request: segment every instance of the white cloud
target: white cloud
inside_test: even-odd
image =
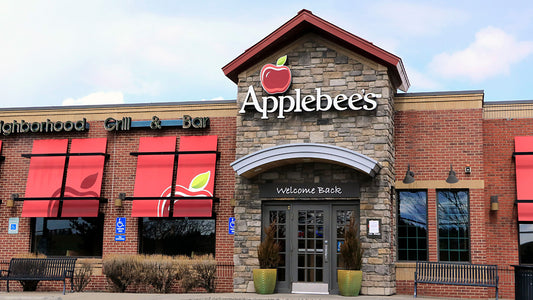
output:
[[[63,100],[62,105],[66,106],[79,105],[90,105],[113,104],[124,104],[124,98],[122,92],[95,92],[97,93],[92,93],[86,96],[76,99],[70,98]]]
[[[433,35],[445,28],[462,22],[467,19],[467,15],[460,10],[446,6],[439,6],[430,4],[423,2],[415,3],[411,3],[403,1],[377,1],[373,3],[371,11],[380,16],[379,22],[384,22],[386,26],[380,25],[390,30],[402,32],[402,36],[424,36]]]
[[[504,74],[509,74],[511,65],[519,62],[533,53],[533,41],[517,41],[512,35],[508,34],[501,29],[492,27],[487,27],[476,33],[475,41],[463,50],[452,53],[443,53],[436,55],[430,64],[430,68],[436,73],[446,78],[456,78],[454,77],[466,78],[478,82],[488,78]]]
[[[430,91],[440,89],[442,89],[442,85],[437,81],[432,78],[432,76],[425,74],[414,69],[406,67],[406,69],[411,86],[410,91]]]

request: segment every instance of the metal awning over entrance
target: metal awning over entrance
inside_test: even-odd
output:
[[[312,162],[323,162],[346,166],[373,177],[378,173],[381,168],[378,162],[360,153],[344,148],[330,145],[311,143],[300,143],[296,144],[289,144],[272,147],[249,154],[231,163],[231,165],[238,175],[251,178],[267,170],[272,168],[290,164]]]

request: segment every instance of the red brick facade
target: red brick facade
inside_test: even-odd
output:
[[[204,129],[188,130],[180,128],[163,129],[158,132],[150,129],[133,129],[129,131],[105,131],[102,121],[90,121],[90,129],[86,132],[31,134],[13,134],[2,137],[2,155],[6,158],[0,168],[0,187],[0,197],[3,203],[0,213],[0,222],[2,241],[0,248],[0,258],[5,264],[14,255],[31,252],[31,237],[30,218],[20,218],[19,234],[7,234],[8,218],[20,217],[23,201],[16,201],[13,208],[6,207],[6,201],[14,192],[24,196],[30,159],[21,157],[21,154],[31,154],[33,141],[40,139],[62,139],[107,137],[107,152],[109,156],[104,166],[104,174],[102,186],[102,197],[107,198],[109,202],[100,204],[100,213],[104,215],[104,225],[103,258],[112,254],[138,254],[138,218],[131,217],[131,201],[123,201],[123,207],[114,207],[114,201],[121,192],[129,196],[133,195],[137,158],[129,154],[138,150],[139,138],[145,136],[177,136],[178,145],[180,136],[193,135],[217,135],[220,155],[217,164],[215,182],[215,196],[221,200],[213,205],[216,218],[216,258],[220,274],[217,284],[217,291],[232,291],[233,287],[232,275],[233,255],[233,236],[228,234],[228,218],[233,216],[233,207],[230,200],[234,197],[235,175],[229,165],[235,158],[235,117],[210,117],[210,128]],[[127,217],[126,241],[121,242],[115,241],[115,221],[117,217]],[[95,275],[86,290],[109,290],[104,275]],[[59,290],[61,283],[42,282],[38,290]],[[21,289],[18,284],[13,284],[13,290]],[[4,280],[0,285],[0,289],[6,288]],[[99,260],[95,259],[94,263],[99,267]]]

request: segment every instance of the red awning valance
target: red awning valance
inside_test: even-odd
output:
[[[520,136],[515,138],[515,153],[516,175],[516,184],[518,208],[518,221],[533,221],[533,203],[521,202],[522,201],[528,201],[533,200],[533,136]]]

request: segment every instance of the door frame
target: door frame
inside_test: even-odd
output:
[[[358,222],[360,219],[360,213],[359,200],[353,199],[354,200],[336,201],[296,200],[290,201],[263,201],[261,220],[263,229],[270,224],[270,211],[285,211],[286,215],[285,223],[279,225],[285,226],[285,235],[282,239],[285,247],[280,254],[284,256],[284,266],[280,266],[278,270],[278,281],[276,285],[276,292],[287,293],[293,292],[293,283],[297,283],[297,256],[298,248],[297,241],[298,229],[296,212],[299,208],[312,209],[323,209],[325,213],[324,220],[324,236],[328,241],[327,260],[324,259],[323,283],[328,283],[328,290],[329,294],[338,294],[337,273],[337,243],[338,239],[337,234],[337,210],[350,210],[354,211]],[[284,271],[284,275],[279,273]]]

